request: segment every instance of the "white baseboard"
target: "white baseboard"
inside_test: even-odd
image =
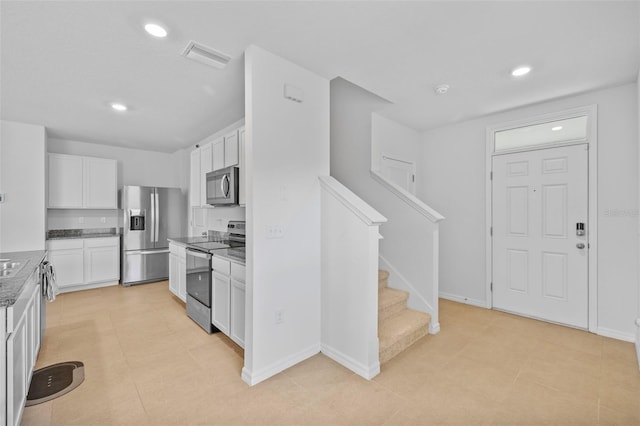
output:
[[[119,280],[114,282],[105,282],[88,284],[74,285],[76,286],[58,287],[58,294],[82,290],[86,290],[105,287],[110,286],[114,286],[119,285]]]
[[[320,344],[315,344],[310,347],[302,350],[296,353],[279,360],[255,372],[253,372],[245,366],[242,370],[242,380],[250,386],[253,386],[263,381],[308,358],[320,352]]]
[[[448,300],[480,307],[487,308],[486,302],[481,300],[464,297],[445,292],[439,292],[439,297]]]
[[[607,328],[601,327],[596,328],[596,334],[606,337],[634,343],[636,339],[634,335],[630,333],[621,332],[616,330],[612,330]]]
[[[324,344],[321,344],[321,352],[328,357],[364,378],[370,380],[380,373],[380,366],[379,359],[376,359],[374,363],[368,366],[361,363],[349,356],[339,351]]]

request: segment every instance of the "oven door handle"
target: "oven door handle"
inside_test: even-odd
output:
[[[212,257],[211,253],[206,253],[196,250],[188,248],[186,248],[186,250],[188,253],[188,255],[198,257],[198,258],[209,259]]]
[[[152,254],[157,254],[168,253],[171,251],[168,249],[165,249],[161,250],[139,250],[127,251],[124,253],[128,255],[139,254],[143,255]]]

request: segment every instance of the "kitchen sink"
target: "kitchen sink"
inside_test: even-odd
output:
[[[21,270],[24,265],[20,262],[15,262],[8,259],[1,259],[4,260],[0,264],[0,279],[5,278],[9,278],[14,276]]]

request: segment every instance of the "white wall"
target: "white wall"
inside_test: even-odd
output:
[[[487,126],[592,104],[598,104],[598,233],[599,245],[598,282],[598,324],[599,332],[631,340],[634,332],[633,319],[637,313],[638,287],[638,221],[636,217],[638,202],[638,121],[637,87],[634,83],[613,88],[547,102],[425,132],[422,158],[418,166],[421,171],[419,185],[421,198],[427,200],[446,217],[441,230],[441,291],[458,298],[467,298],[471,303],[485,304],[485,180],[485,134]]]
[[[320,297],[321,275],[320,190],[318,176],[329,174],[329,81],[255,46],[250,46],[245,53],[246,166],[247,170],[247,316],[245,362],[242,378],[250,384],[255,384],[320,351]],[[290,84],[302,90],[304,97],[302,104],[283,98],[284,84]],[[279,226],[283,231],[282,238],[270,239],[267,233],[268,227]],[[276,323],[276,311],[282,312],[283,322]]]
[[[0,191],[6,199],[0,206],[0,252],[39,250],[45,250],[45,232],[46,196],[45,192],[46,154],[46,134],[43,126],[5,121],[0,121]]]
[[[403,159],[409,161],[415,161],[419,156],[421,148],[421,135],[415,130],[384,117],[377,113],[372,113],[371,167],[373,171],[380,171],[380,159],[382,154],[388,154],[395,158]]]
[[[126,185],[152,186],[181,188],[185,195],[188,191],[189,154],[187,150],[182,149],[172,153],[168,153],[125,148],[85,142],[50,138],[47,152],[115,159],[118,163],[118,189]],[[80,229],[121,227],[123,220],[118,210],[48,209],[47,229]],[[184,214],[184,234],[187,234],[188,212],[185,204]]]
[[[408,304],[410,308],[430,313],[433,319],[430,325],[431,332],[438,332],[438,301],[434,294],[434,290],[437,286],[437,276],[438,266],[433,251],[438,225],[430,222],[422,213],[404,202],[371,176],[372,124],[372,113],[390,105],[387,101],[341,78],[337,78],[331,81],[331,175],[389,220],[379,228],[383,238],[380,242],[381,267],[390,271],[389,286],[410,292]]]

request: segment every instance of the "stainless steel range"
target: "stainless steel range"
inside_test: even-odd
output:
[[[211,316],[212,296],[211,298],[212,284],[211,257],[216,250],[235,249],[244,249],[246,240],[245,221],[230,221],[226,233],[219,233],[215,235],[211,235],[207,241],[188,245],[186,251],[186,285],[187,295],[186,308],[188,316],[209,333],[218,332],[217,328],[212,325]]]

